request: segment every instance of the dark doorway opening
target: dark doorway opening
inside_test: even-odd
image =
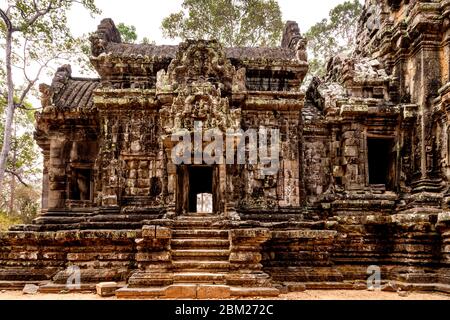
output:
[[[213,212],[213,202],[212,198],[213,190],[213,168],[208,166],[193,166],[189,168],[189,212],[196,213],[196,212],[209,213]]]
[[[392,139],[368,138],[368,156],[369,178],[369,185],[385,185],[386,190],[390,190],[394,187],[395,173],[395,165],[394,140]]]

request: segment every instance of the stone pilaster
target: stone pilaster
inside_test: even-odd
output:
[[[450,212],[446,211],[441,213],[438,217],[437,228],[440,234],[441,240],[441,270],[439,273],[439,283],[444,283],[442,284],[450,285]]]
[[[49,195],[49,167],[50,153],[49,146],[47,143],[48,148],[43,149],[42,153],[43,155],[43,164],[44,164],[42,180],[42,195],[41,206],[44,211],[48,209]]]
[[[345,168],[343,182],[347,191],[360,190],[364,188],[365,180],[364,162],[362,161],[364,152],[363,145],[363,134],[362,125],[358,123],[353,123],[345,129],[342,138],[342,163]],[[356,109],[357,106],[351,106]]]
[[[138,268],[138,271],[134,272],[130,278],[128,283],[130,288],[137,287],[153,287],[169,285],[173,283],[171,248],[172,229],[156,225],[147,225],[142,228],[142,238],[136,239],[137,247],[136,260]]]
[[[50,143],[49,166],[48,171],[49,182],[48,201],[48,207],[51,209],[63,208],[65,204],[66,190],[66,169],[65,171],[66,164],[64,158],[64,148],[66,141],[65,137],[61,136],[51,138]]]
[[[229,260],[230,264],[230,271],[226,278],[226,284],[234,286],[263,287],[270,287],[271,285],[269,275],[262,271],[262,266],[261,262],[262,258],[262,244],[269,240],[271,235],[270,230],[265,228],[254,228],[252,229],[236,229],[230,230],[231,251]]]

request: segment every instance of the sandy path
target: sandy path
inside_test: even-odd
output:
[[[303,292],[293,293],[280,295],[277,299],[282,300],[450,300],[450,295],[439,294],[435,293],[410,293],[405,298],[396,293],[388,292],[354,291],[356,290],[311,290]],[[115,299],[115,297],[109,298],[103,298],[91,293],[79,293],[57,294],[47,294],[25,295],[20,291],[2,291],[0,294],[0,300],[96,300]]]

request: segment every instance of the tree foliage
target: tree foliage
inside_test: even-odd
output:
[[[6,231],[12,226],[16,224],[20,224],[22,222],[19,218],[15,217],[11,217],[4,213],[5,212],[0,212],[0,231]]]
[[[123,23],[119,23],[116,28],[120,31],[122,41],[126,43],[137,43],[138,41],[138,34],[134,25],[128,25]],[[144,44],[155,44],[155,42],[150,40],[148,37],[144,37],[141,42]],[[89,49],[90,51],[90,46]]]
[[[305,35],[308,40],[310,71],[311,75],[323,76],[325,72],[327,60],[338,53],[345,51],[350,51],[354,48],[357,29],[357,22],[362,11],[362,6],[359,0],[350,0],[338,5],[330,11],[328,18],[317,23],[310,28]]]
[[[4,132],[0,157],[0,194],[4,185],[4,177],[10,155],[12,143],[12,129],[15,110],[26,108],[25,103],[27,98],[36,88],[36,84],[43,73],[52,71],[52,64],[74,59],[79,61],[81,52],[81,41],[72,36],[67,23],[67,14],[74,4],[81,5],[93,14],[100,13],[93,0],[6,0],[0,9],[0,35],[2,39],[1,46],[5,53],[5,59],[0,67],[0,85],[1,93],[6,99],[6,105],[4,113],[3,128]],[[23,83],[19,86],[15,86],[14,80],[21,76]]]
[[[25,103],[26,109],[20,109],[16,110],[14,117],[10,156],[7,163],[4,183],[5,187],[0,195],[0,216],[3,216],[3,227],[8,227],[8,222],[15,223],[29,223],[36,215],[40,207],[41,171],[42,166],[39,149],[34,140],[33,134],[34,126],[34,113],[31,109],[31,104]],[[0,146],[3,142],[4,126],[3,127],[3,120],[0,124]],[[7,101],[3,98],[0,98],[0,112],[4,110]]]
[[[195,39],[215,39],[227,46],[278,46],[283,29],[282,14],[277,0],[184,0],[182,4],[182,9],[178,12],[171,14],[162,21],[162,28],[164,35],[170,38]]]
[[[123,23],[119,23],[117,26],[117,28],[119,31],[121,35],[122,41],[126,43],[134,43],[137,41],[138,37],[136,30],[136,27],[132,25],[127,25]]]

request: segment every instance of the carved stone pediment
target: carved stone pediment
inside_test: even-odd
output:
[[[240,109],[231,110],[227,93],[231,93],[233,83],[236,73],[235,69],[226,57],[221,45],[215,41],[197,41],[190,40],[180,45],[176,58],[170,64],[167,71],[162,70],[158,73],[157,82],[157,94],[173,94],[174,98],[169,105],[163,106],[160,111],[162,126],[166,134],[171,134],[180,130],[193,130],[195,121],[201,121],[205,129],[217,128],[224,132],[229,128],[236,129],[240,127]]]
[[[235,70],[226,56],[222,46],[217,41],[195,40],[188,40],[180,45],[176,56],[169,65],[167,72],[163,71],[158,72],[157,87],[159,89],[165,88],[165,91],[170,88],[173,90],[184,87],[200,80],[209,82],[215,85],[223,91],[231,92],[232,82]]]
[[[203,124],[203,128],[208,129],[217,128],[224,132],[228,129],[238,129],[240,126],[241,109],[230,109],[228,98],[221,97],[220,89],[216,89],[210,82],[202,81],[192,82],[192,85],[184,88],[173,101],[172,105],[164,107],[160,110],[162,125],[166,133],[169,134],[185,129],[191,131],[194,129],[194,123],[200,120]]]

